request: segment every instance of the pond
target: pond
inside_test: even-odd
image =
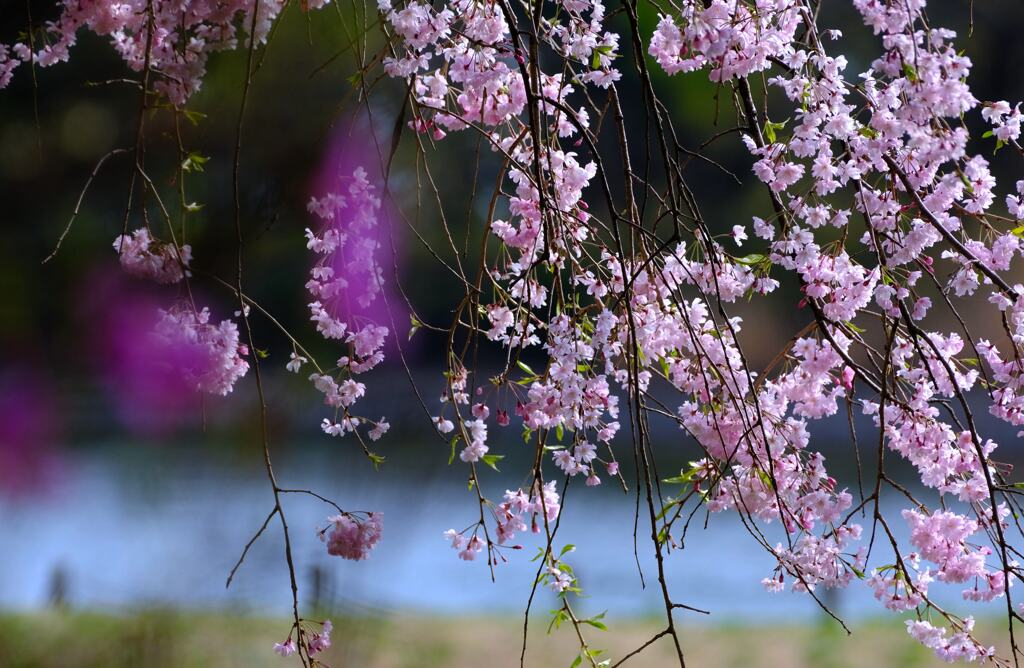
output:
[[[36,608],[57,596],[76,607],[117,609],[150,606],[225,609],[271,615],[288,613],[291,597],[277,520],[253,547],[229,590],[224,581],[242,548],[272,508],[269,486],[261,471],[226,461],[211,462],[189,448],[152,450],[116,446],[67,454],[59,484],[48,494],[0,503],[4,568],[0,569],[0,608]],[[338,466],[325,447],[319,453],[284,458],[278,467],[282,485],[298,484],[325,494],[347,508],[383,511],[385,536],[368,561],[352,562],[328,556],[316,533],[332,509],[306,495],[289,495],[285,501],[304,604],[314,603],[353,613],[516,614],[523,610],[537,567],[531,560],[541,543],[540,535],[521,535],[524,550],[507,552],[510,562],[496,566],[494,583],[484,561],[461,562],[441,535],[447,528],[468,526],[477,514],[475,497],[459,479],[465,470],[406,465],[377,476],[364,460]],[[607,483],[600,488],[573,487],[555,543],[577,546],[568,561],[576,567],[585,596],[575,604],[589,615],[607,609],[619,616],[657,615],[661,604],[643,504],[638,540],[639,566],[633,552],[634,500]],[[702,514],[694,520],[684,548],[667,558],[667,581],[676,601],[712,611],[712,622],[776,616],[807,621],[822,613],[807,595],[765,592],[758,582],[771,573],[773,559],[749,536],[733,513],[712,515],[705,529]],[[843,616],[855,618],[885,613],[865,585],[855,581],[848,590],[824,595]],[[485,492],[493,497],[521,483],[495,475],[485,479]],[[552,607],[553,595],[541,587],[534,609],[544,614]],[[938,600],[959,599],[959,589],[939,594]],[[905,524],[897,519],[892,526],[906,539]],[[880,565],[889,556],[886,549],[871,561]],[[895,498],[885,504],[895,516]]]

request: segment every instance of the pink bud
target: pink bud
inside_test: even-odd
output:
[[[852,390],[853,384],[853,380],[855,376],[855,372],[850,366],[845,366],[842,371],[841,378],[841,382],[843,386],[848,390]]]

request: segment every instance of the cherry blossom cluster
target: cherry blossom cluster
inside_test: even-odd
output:
[[[479,531],[485,530],[483,521],[460,532],[453,529],[447,530],[444,535],[461,560],[472,561],[487,546],[489,558],[492,551],[506,545],[515,538],[516,534],[528,530],[538,534],[559,516],[561,505],[560,499],[553,480],[541,485],[535,485],[529,494],[520,488],[514,491],[506,490],[503,501],[493,508],[497,534],[495,544],[491,544],[490,538],[480,538]],[[508,545],[512,549],[521,549],[521,545]]]
[[[698,489],[712,512],[732,509],[766,522],[781,521],[790,540],[773,548],[779,564],[776,576],[765,580],[766,587],[777,590],[788,572],[797,590],[846,585],[864,565],[865,551],[847,549],[860,535],[860,525],[842,525],[842,514],[850,508],[853,497],[828,476],[821,453],[808,451],[808,421],[835,414],[849,384],[842,354],[851,342],[840,333],[831,342],[805,338],[795,340],[790,351],[794,364],[788,372],[771,379],[756,379],[748,373],[736,339],[743,327],[739,317],[722,324],[713,318],[706,302],[700,299],[679,303],[667,298],[686,284],[699,284],[705,275],[717,276],[722,301],[733,301],[754,286],[749,278],[738,281],[747,284],[747,290],[729,290],[730,275],[744,275],[746,268],[722,269],[686,258],[686,249],[680,246],[655,275],[644,269],[634,270],[633,312],[636,346],[648,362],[641,388],[653,374],[661,376],[685,397],[677,409],[679,426],[695,438],[707,455],[680,479]],[[624,326],[618,335],[624,345],[630,332]]]
[[[614,65],[619,50],[619,35],[605,29],[606,9],[600,1],[578,0],[552,3],[537,25],[539,39],[562,58],[556,70],[541,74],[531,90],[525,52],[511,7],[502,3],[461,0],[436,6],[411,1],[403,6],[381,3],[379,7],[393,32],[394,51],[383,60],[386,73],[409,81],[417,106],[412,128],[439,141],[450,132],[473,128],[484,133],[493,151],[509,160],[504,176],[514,192],[506,201],[508,215],[489,221],[491,233],[509,254],[487,274],[496,298],[479,306],[489,324],[484,335],[517,359],[523,349],[538,349],[547,355],[546,367],[535,372],[521,360],[490,388],[470,386],[468,369],[457,359],[450,360],[441,413],[433,421],[438,431],[462,446],[458,458],[474,467],[480,462],[493,466],[501,456],[489,452],[489,426],[510,427],[513,412],[528,435],[570,437],[551,451],[552,461],[568,475],[584,474],[589,486],[600,484],[596,443],[608,443],[618,431],[618,397],[613,393],[603,347],[618,342],[590,340],[593,323],[565,314],[545,323],[551,293],[536,271],[540,262],[562,267],[579,253],[579,244],[591,236],[583,191],[598,172],[595,162],[582,160],[575,148],[582,143],[581,132],[590,126],[589,110],[569,99],[583,88],[607,89],[622,76]],[[489,563],[497,563],[499,548],[528,527],[539,533],[558,515],[559,499],[553,483],[536,480],[531,492],[507,492],[502,503],[488,503],[495,534],[494,540],[481,522],[466,531],[446,534],[461,558],[470,559],[487,547]],[[609,312],[598,324],[607,340],[614,318]],[[614,476],[619,466],[609,453],[605,469]],[[511,390],[515,396],[513,411],[503,400]],[[602,291],[602,285],[591,275],[592,291]]]
[[[229,395],[237,381],[247,373],[249,365],[245,358],[248,354],[248,347],[240,342],[238,327],[232,320],[224,320],[215,324],[207,307],[199,309],[192,303],[182,302],[167,310],[159,309],[155,325],[149,335],[149,354],[174,377],[178,377],[188,389],[195,392],[219,395]],[[162,284],[178,283],[191,275],[188,269],[192,256],[190,246],[164,242],[153,237],[147,228],[141,228],[128,235],[119,235],[113,243],[123,269],[127,274]]]
[[[211,315],[208,308],[197,311],[187,305],[180,305],[169,310],[161,310],[153,334],[157,349],[161,352],[160,358],[173,366],[188,387],[197,392],[220,395],[230,394],[237,380],[247,373],[250,364],[243,358],[248,354],[248,347],[240,343],[237,325],[232,320],[223,320],[217,325],[210,321]]]
[[[1016,144],[1020,131],[1020,108],[1003,101],[979,104],[967,85],[971,60],[956,48],[954,31],[926,24],[923,1],[852,0],[865,23],[880,38],[883,52],[858,79],[847,79],[845,56],[828,54],[823,38],[840,39],[839,31],[821,31],[801,3],[734,3],[731,11],[720,2],[685,10],[680,24],[664,16],[649,51],[668,73],[704,68],[715,81],[773,67],[770,84],[782,90],[791,104],[776,117],[792,119],[793,127],[761,115],[749,97],[740,109],[748,124],[743,140],[754,160],[753,172],[767,187],[776,212],[770,222],[755,217],[752,231],[769,244],[768,264],[795,275],[831,355],[820,356],[825,372],[842,369],[831,392],[826,381],[811,385],[810,402],[793,410],[798,415],[815,418],[835,412],[835,397],[851,397],[854,383],[874,395],[857,400],[883,434],[885,445],[915,465],[923,484],[963,504],[959,509],[931,513],[913,506],[904,511],[915,553],[893,544],[898,563],[873,570],[867,582],[879,600],[894,611],[939,609],[927,598],[930,582],[971,583],[963,598],[983,602],[1004,596],[1016,563],[1007,559],[1005,532],[1012,499],[997,500],[1000,471],[989,459],[997,444],[979,434],[966,399],[983,376],[978,357],[989,369],[990,413],[1019,425],[1019,318],[1015,316],[1022,288],[1003,279],[1021,249],[1017,231],[989,214],[996,200],[996,182],[985,156],[970,153],[970,136],[960,117],[979,108],[996,148]],[[1007,328],[1011,357],[987,341],[970,341],[974,359],[966,359],[967,343],[959,333],[930,331],[926,323],[935,299],[972,296],[983,286]],[[988,659],[993,653],[971,637],[972,624],[943,613],[954,634],[923,620],[907,624],[909,633],[945,659]],[[807,39],[775,41],[752,34],[745,43],[734,36],[751,24],[750,13],[764,21],[777,16],[781,27],[804,23]],[[763,509],[785,488],[775,471],[766,476],[771,491],[744,502],[743,509]],[[833,243],[835,227],[845,235],[854,216],[865,222],[859,246]],[[873,349],[861,334],[872,319],[888,332],[883,350]],[[1020,219],[1020,187],[1005,198],[1010,220]],[[742,453],[757,447],[745,433],[734,459],[743,466]],[[853,539],[861,532],[858,525],[842,525],[822,537],[835,539],[848,526]],[[792,570],[791,550],[779,547],[780,570]],[[730,410],[727,406],[713,415],[716,435]],[[806,368],[801,339],[789,351]],[[856,573],[864,569],[864,554],[847,562]],[[978,221],[984,233],[972,237],[965,221]],[[941,408],[951,401],[963,409],[959,418]],[[972,545],[967,539],[984,527],[988,537]],[[779,494],[782,514],[798,506]],[[782,575],[765,581],[768,588],[781,589]],[[738,82],[738,97],[750,96],[750,89]],[[707,480],[707,464],[692,479]],[[757,12],[771,4],[782,13]],[[761,414],[772,402],[758,399]],[[734,62],[753,63],[745,72]],[[728,478],[719,487],[730,490]]]
[[[461,130],[472,124],[496,126],[514,119],[523,112],[529,98],[522,71],[526,58],[508,24],[511,7],[500,2],[463,0],[442,3],[439,7],[413,0],[400,7],[387,0],[379,0],[378,7],[394,34],[397,52],[384,58],[384,69],[390,76],[408,79],[414,86],[415,97],[423,111],[433,111],[412,123],[419,132],[430,130],[436,140],[442,138],[447,130]],[[604,29],[606,10],[601,0],[567,0],[555,3],[550,17],[544,17],[539,26],[542,40],[562,57],[569,74],[544,75],[544,96],[561,102],[571,79],[606,88],[622,76],[612,63],[618,55],[618,35]],[[556,121],[560,132],[571,133],[572,123],[564,116]]]
[[[770,67],[769,58],[792,52],[795,33],[802,21],[802,3],[794,0],[758,0],[748,3],[741,0],[716,0],[709,3],[687,0],[678,5],[679,15],[662,15],[650,41],[648,52],[668,74],[688,72],[707,68],[713,81],[722,81],[762,71]]]
[[[362,518],[353,513],[344,513],[328,518],[330,527],[319,532],[320,539],[326,542],[328,554],[351,560],[357,561],[366,559],[371,551],[380,540],[382,533],[382,514],[378,512],[369,512]]]
[[[0,45],[0,89],[9,83],[15,69],[24,62],[45,68],[68,60],[81,32],[85,30],[108,40],[129,69],[136,72],[157,73],[153,88],[175,105],[181,106],[201,87],[210,55],[219,51],[232,50],[254,39],[257,44],[265,42],[272,26],[287,4],[284,0],[261,0],[258,4],[245,0],[61,0],[59,18],[47,22],[38,30],[32,42],[27,38],[12,45]],[[303,4],[312,10],[322,7],[328,0],[312,0]]]
[[[298,644],[290,633],[284,643],[275,643],[273,647],[275,653],[283,657],[291,656],[297,653],[303,658],[308,657],[317,666],[315,657],[331,646],[331,634],[333,630],[333,624],[330,620],[326,620],[321,623],[315,624],[306,623],[293,625],[293,633],[297,628]],[[319,626],[319,630],[315,630],[315,626]]]
[[[948,662],[953,662],[961,660],[969,662],[979,661],[984,662],[996,656],[994,647],[981,645],[972,634],[974,627],[974,621],[973,617],[967,617],[952,634],[947,635],[949,629],[936,626],[926,620],[908,620],[906,624],[908,633],[916,640],[926,647],[933,649],[938,657]]]
[[[118,252],[121,266],[128,274],[162,284],[170,284],[179,282],[186,276],[191,258],[191,246],[187,244],[180,246],[165,243],[153,238],[147,228],[141,228],[131,233],[118,236],[113,243],[114,249]]]
[[[317,330],[325,339],[339,341],[346,346],[346,353],[338,359],[336,369],[330,373],[314,372],[309,378],[324,397],[325,404],[335,409],[334,419],[323,419],[322,430],[333,436],[354,432],[361,423],[373,424],[367,433],[372,440],[378,440],[391,427],[383,418],[373,421],[353,415],[350,408],[366,393],[366,385],[353,379],[378,365],[384,358],[383,346],[389,332],[388,328],[371,321],[360,313],[377,301],[383,281],[383,271],[377,260],[379,242],[374,232],[378,225],[381,202],[364,169],[358,166],[352,173],[343,175],[340,188],[321,197],[311,199],[307,209],[321,221],[320,231],[306,230],[307,246],[318,258],[305,285],[313,301],[309,303],[309,309]],[[298,372],[305,358],[293,353],[288,369]]]
[[[617,387],[628,394],[645,393],[654,377],[662,377],[688,398],[678,408],[680,426],[696,438],[708,455],[698,480],[712,510],[739,509],[765,521],[781,521],[794,540],[776,549],[780,573],[789,572],[799,588],[846,585],[864,566],[864,550],[849,553],[849,543],[860,536],[860,526],[842,526],[841,514],[851,507],[851,494],[837,489],[818,453],[807,453],[807,420],[834,414],[851,386],[853,371],[842,358],[851,341],[839,331],[832,338],[845,349],[837,353],[832,343],[803,339],[793,352],[801,362],[791,373],[757,386],[748,372],[735,337],[742,323],[732,318],[725,326],[710,315],[706,300],[679,301],[686,286],[729,303],[751,293],[768,294],[779,285],[765,270],[774,263],[800,267],[809,279],[808,297],[825,301],[831,317],[845,321],[869,302],[880,272],[868,272],[845,256],[807,256],[814,235],[806,234],[802,248],[779,240],[770,259],[735,262],[717,242],[704,240],[690,252],[685,243],[657,257],[626,260],[600,243],[601,225],[592,219],[582,193],[597,174],[597,165],[562,147],[560,140],[581,142],[590,120],[586,108],[573,109],[569,97],[575,90],[563,74],[541,75],[534,96],[523,82],[519,51],[506,54],[490,46],[500,38],[515,41],[498,4],[479,3],[472,12],[431,11],[419,5],[383,9],[401,41],[402,58],[386,60],[387,73],[411,80],[421,114],[412,127],[441,140],[447,131],[478,127],[510,162],[506,176],[514,189],[507,202],[510,217],[494,219],[489,226],[507,253],[489,273],[496,299],[480,308],[487,319],[486,338],[506,348],[512,357],[536,347],[547,357],[542,371],[518,361],[523,377],[499,376],[497,386],[513,391],[525,434],[571,440],[550,447],[554,464],[570,478],[583,473],[589,486],[599,484],[597,444],[609,444],[619,431]],[[731,19],[738,4],[715,3],[705,11],[691,5],[682,33],[664,18],[651,47],[652,55],[687,59],[670,71],[714,67],[723,79],[767,68],[768,58],[786,52],[801,18],[795,3],[773,3]],[[443,402],[455,409],[434,419],[438,430],[466,443],[459,457],[470,464],[486,459],[488,405],[475,403],[464,420],[459,406],[471,403],[465,367],[453,365]],[[552,289],[536,271],[541,264],[566,274],[585,300],[547,318]],[[495,507],[498,542],[525,525],[507,498]],[[484,548],[475,531],[470,539],[454,530],[447,535],[464,559]],[[534,119],[543,119],[550,129],[543,139],[530,129]],[[429,67],[438,56],[447,62],[447,77]],[[795,182],[803,172],[794,168],[775,188]],[[618,473],[614,456],[606,464],[609,475]],[[732,238],[741,243],[747,235],[741,226]],[[463,35],[489,35],[477,44]],[[590,254],[600,259],[589,266],[581,259]],[[498,424],[505,427],[509,419],[498,410]],[[822,213],[806,211],[815,221]]]

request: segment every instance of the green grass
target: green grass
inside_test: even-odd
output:
[[[124,668],[286,667],[299,665],[298,660],[282,659],[272,652],[273,643],[283,640],[289,625],[287,620],[225,614],[148,610],[119,615],[89,612],[54,612],[0,615],[0,665],[4,668]],[[835,623],[757,625],[707,622],[682,626],[682,637],[688,666],[719,668],[913,668],[945,665],[911,640],[895,618],[856,624],[850,637]],[[335,618],[334,646],[321,658],[333,668],[410,668],[423,667],[466,668],[518,668],[523,622],[513,617],[439,617],[398,615],[386,618]],[[574,632],[565,625],[548,636],[544,620],[538,618],[531,626],[526,666],[542,668],[569,668],[578,650]],[[614,662],[660,630],[657,620],[617,620],[610,616],[608,632],[588,629],[586,635],[591,646],[606,649]],[[625,665],[638,668],[651,668],[675,665],[671,643],[664,638]],[[981,635],[999,645],[997,624],[981,624]]]

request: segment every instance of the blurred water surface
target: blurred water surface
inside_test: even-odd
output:
[[[55,594],[76,607],[112,609],[145,606],[218,609],[282,616],[290,610],[290,593],[279,523],[275,519],[250,552],[235,581],[225,590],[225,579],[242,548],[272,508],[269,486],[261,471],[224,461],[210,463],[188,448],[158,451],[117,446],[68,455],[59,488],[46,495],[0,503],[3,564],[0,574],[0,608],[26,609],[44,606]],[[287,495],[286,506],[304,605],[321,605],[355,614],[400,612],[499,614],[522,612],[537,568],[531,560],[541,542],[539,535],[520,535],[524,550],[507,552],[510,563],[498,565],[494,583],[484,562],[460,562],[441,536],[445,529],[469,526],[477,515],[475,495],[451,477],[464,474],[456,467],[434,470],[419,464],[397,465],[376,475],[364,460],[339,465],[328,447],[320,454],[285,457],[277,469],[284,487],[296,480],[353,510],[383,511],[385,536],[367,562],[351,562],[329,557],[315,533],[333,509],[306,495]],[[567,559],[576,567],[585,595],[576,605],[590,614],[606,610],[628,617],[657,613],[660,603],[645,507],[641,505],[637,558],[648,586],[641,586],[633,538],[635,499],[607,483],[600,488],[571,487],[555,545],[576,544],[576,553]],[[793,621],[811,619],[821,612],[807,595],[766,593],[758,582],[772,571],[773,559],[752,540],[733,513],[712,516],[706,527],[698,513],[683,548],[667,559],[669,589],[677,601],[712,611],[711,620],[783,618]],[[824,596],[845,617],[863,617],[883,611],[863,584],[855,581],[848,590]],[[521,483],[495,475],[485,478],[485,493],[496,499],[504,489]],[[554,598],[541,588],[534,609],[545,614]],[[958,590],[938,593],[938,600],[959,599]],[[891,525],[905,539],[902,520]],[[871,562],[886,564],[884,549]],[[885,505],[896,516],[895,498]]]

